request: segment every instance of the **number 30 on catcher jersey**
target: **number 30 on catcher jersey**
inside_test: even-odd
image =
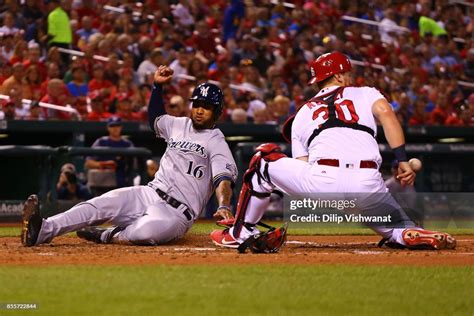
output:
[[[308,161],[313,164],[317,159],[325,158],[347,160],[371,160],[379,162],[381,158],[376,140],[368,132],[342,127],[329,128],[323,131],[308,145],[308,141],[314,130],[319,128],[329,118],[328,105],[321,102],[308,102],[298,111],[292,126],[292,154],[294,158],[308,156]],[[345,87],[335,98],[335,110],[337,118],[347,123],[357,123],[368,127],[375,131],[377,130],[375,119],[372,113],[372,106],[377,100],[385,98],[377,89],[368,87]],[[322,97],[334,91],[338,87],[332,86],[321,90],[315,97]]]

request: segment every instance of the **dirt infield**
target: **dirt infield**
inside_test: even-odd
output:
[[[455,236],[459,242],[456,250],[430,251],[415,251],[378,248],[376,244],[380,238],[376,236],[289,236],[287,245],[277,254],[239,254],[234,250],[216,248],[205,235],[189,235],[177,242],[163,246],[147,247],[116,245],[98,245],[70,236],[56,238],[52,244],[29,248],[22,247],[18,238],[8,237],[0,238],[0,265],[116,265],[173,264],[183,265],[198,264],[208,265],[217,264],[301,264],[305,265],[320,264],[420,265],[424,266],[443,265],[474,265],[474,236]]]

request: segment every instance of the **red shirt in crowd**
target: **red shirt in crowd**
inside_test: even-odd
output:
[[[90,111],[86,116],[86,120],[89,121],[104,121],[108,119],[108,118],[112,116],[112,114],[108,112],[104,112],[100,113],[101,112]]]
[[[44,117],[48,119],[70,120],[71,120],[72,116],[69,112],[47,109],[48,108],[43,108],[44,113]],[[54,105],[65,106],[66,102],[59,98],[53,98],[48,95],[46,95],[41,98],[40,102],[42,102],[49,103]],[[63,99],[66,100],[66,98]]]
[[[446,121],[448,117],[448,113],[447,109],[442,108],[438,106],[436,106],[434,110],[431,112],[430,117],[430,123],[436,125],[443,125]]]
[[[46,77],[47,79],[47,69],[46,65],[42,62],[33,62],[29,60],[25,60],[24,62],[23,60],[23,64],[25,71],[31,66],[36,66],[38,70],[40,78],[40,80],[44,81]]]

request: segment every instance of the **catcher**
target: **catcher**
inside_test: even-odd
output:
[[[319,93],[302,107],[294,118],[292,125],[286,124],[286,138],[291,141],[293,158],[287,158],[276,144],[263,144],[258,147],[243,178],[243,185],[238,202],[236,220],[229,228],[212,232],[210,237],[215,244],[222,247],[237,248],[245,244],[249,238],[256,240],[261,236],[256,226],[262,217],[269,203],[270,192],[276,188],[293,196],[303,192],[364,193],[368,196],[377,192],[382,199],[375,207],[375,211],[381,211],[381,205],[398,211],[397,221],[390,226],[379,225],[369,226],[383,237],[380,245],[385,244],[390,247],[416,249],[450,249],[456,246],[455,238],[446,233],[429,231],[415,225],[388,192],[379,170],[382,161],[376,138],[376,118],[382,124],[385,136],[399,163],[397,177],[402,185],[413,185],[416,176],[407,161],[403,131],[390,105],[382,94],[373,87],[352,87],[351,64],[347,56],[337,51],[321,56],[311,63],[312,78],[309,84],[317,84],[320,89]]]

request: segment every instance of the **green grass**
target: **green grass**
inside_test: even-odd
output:
[[[38,303],[38,310],[27,314],[42,315],[254,315],[260,314],[277,315],[428,315],[472,315],[474,308],[472,280],[473,267],[414,267],[312,266],[180,266],[108,267],[92,266],[31,267],[0,267],[0,303]],[[0,315],[12,315],[16,312],[0,310]]]
[[[369,235],[374,234],[373,231],[367,228],[344,226],[343,225],[335,226],[321,224],[318,226],[312,225],[305,228],[300,226],[296,227],[289,226],[289,234],[292,235]],[[190,232],[196,234],[209,234],[212,230],[221,229],[215,223],[208,221],[197,222],[192,228]],[[464,235],[474,234],[474,229],[470,228],[459,228],[452,226],[448,226],[446,229],[446,225],[440,227],[427,225],[426,228],[429,229],[441,230],[451,234],[457,235],[466,234]],[[0,237],[10,237],[19,236],[20,232],[20,227],[0,227]],[[268,222],[268,224],[275,226],[281,226],[283,222]]]

